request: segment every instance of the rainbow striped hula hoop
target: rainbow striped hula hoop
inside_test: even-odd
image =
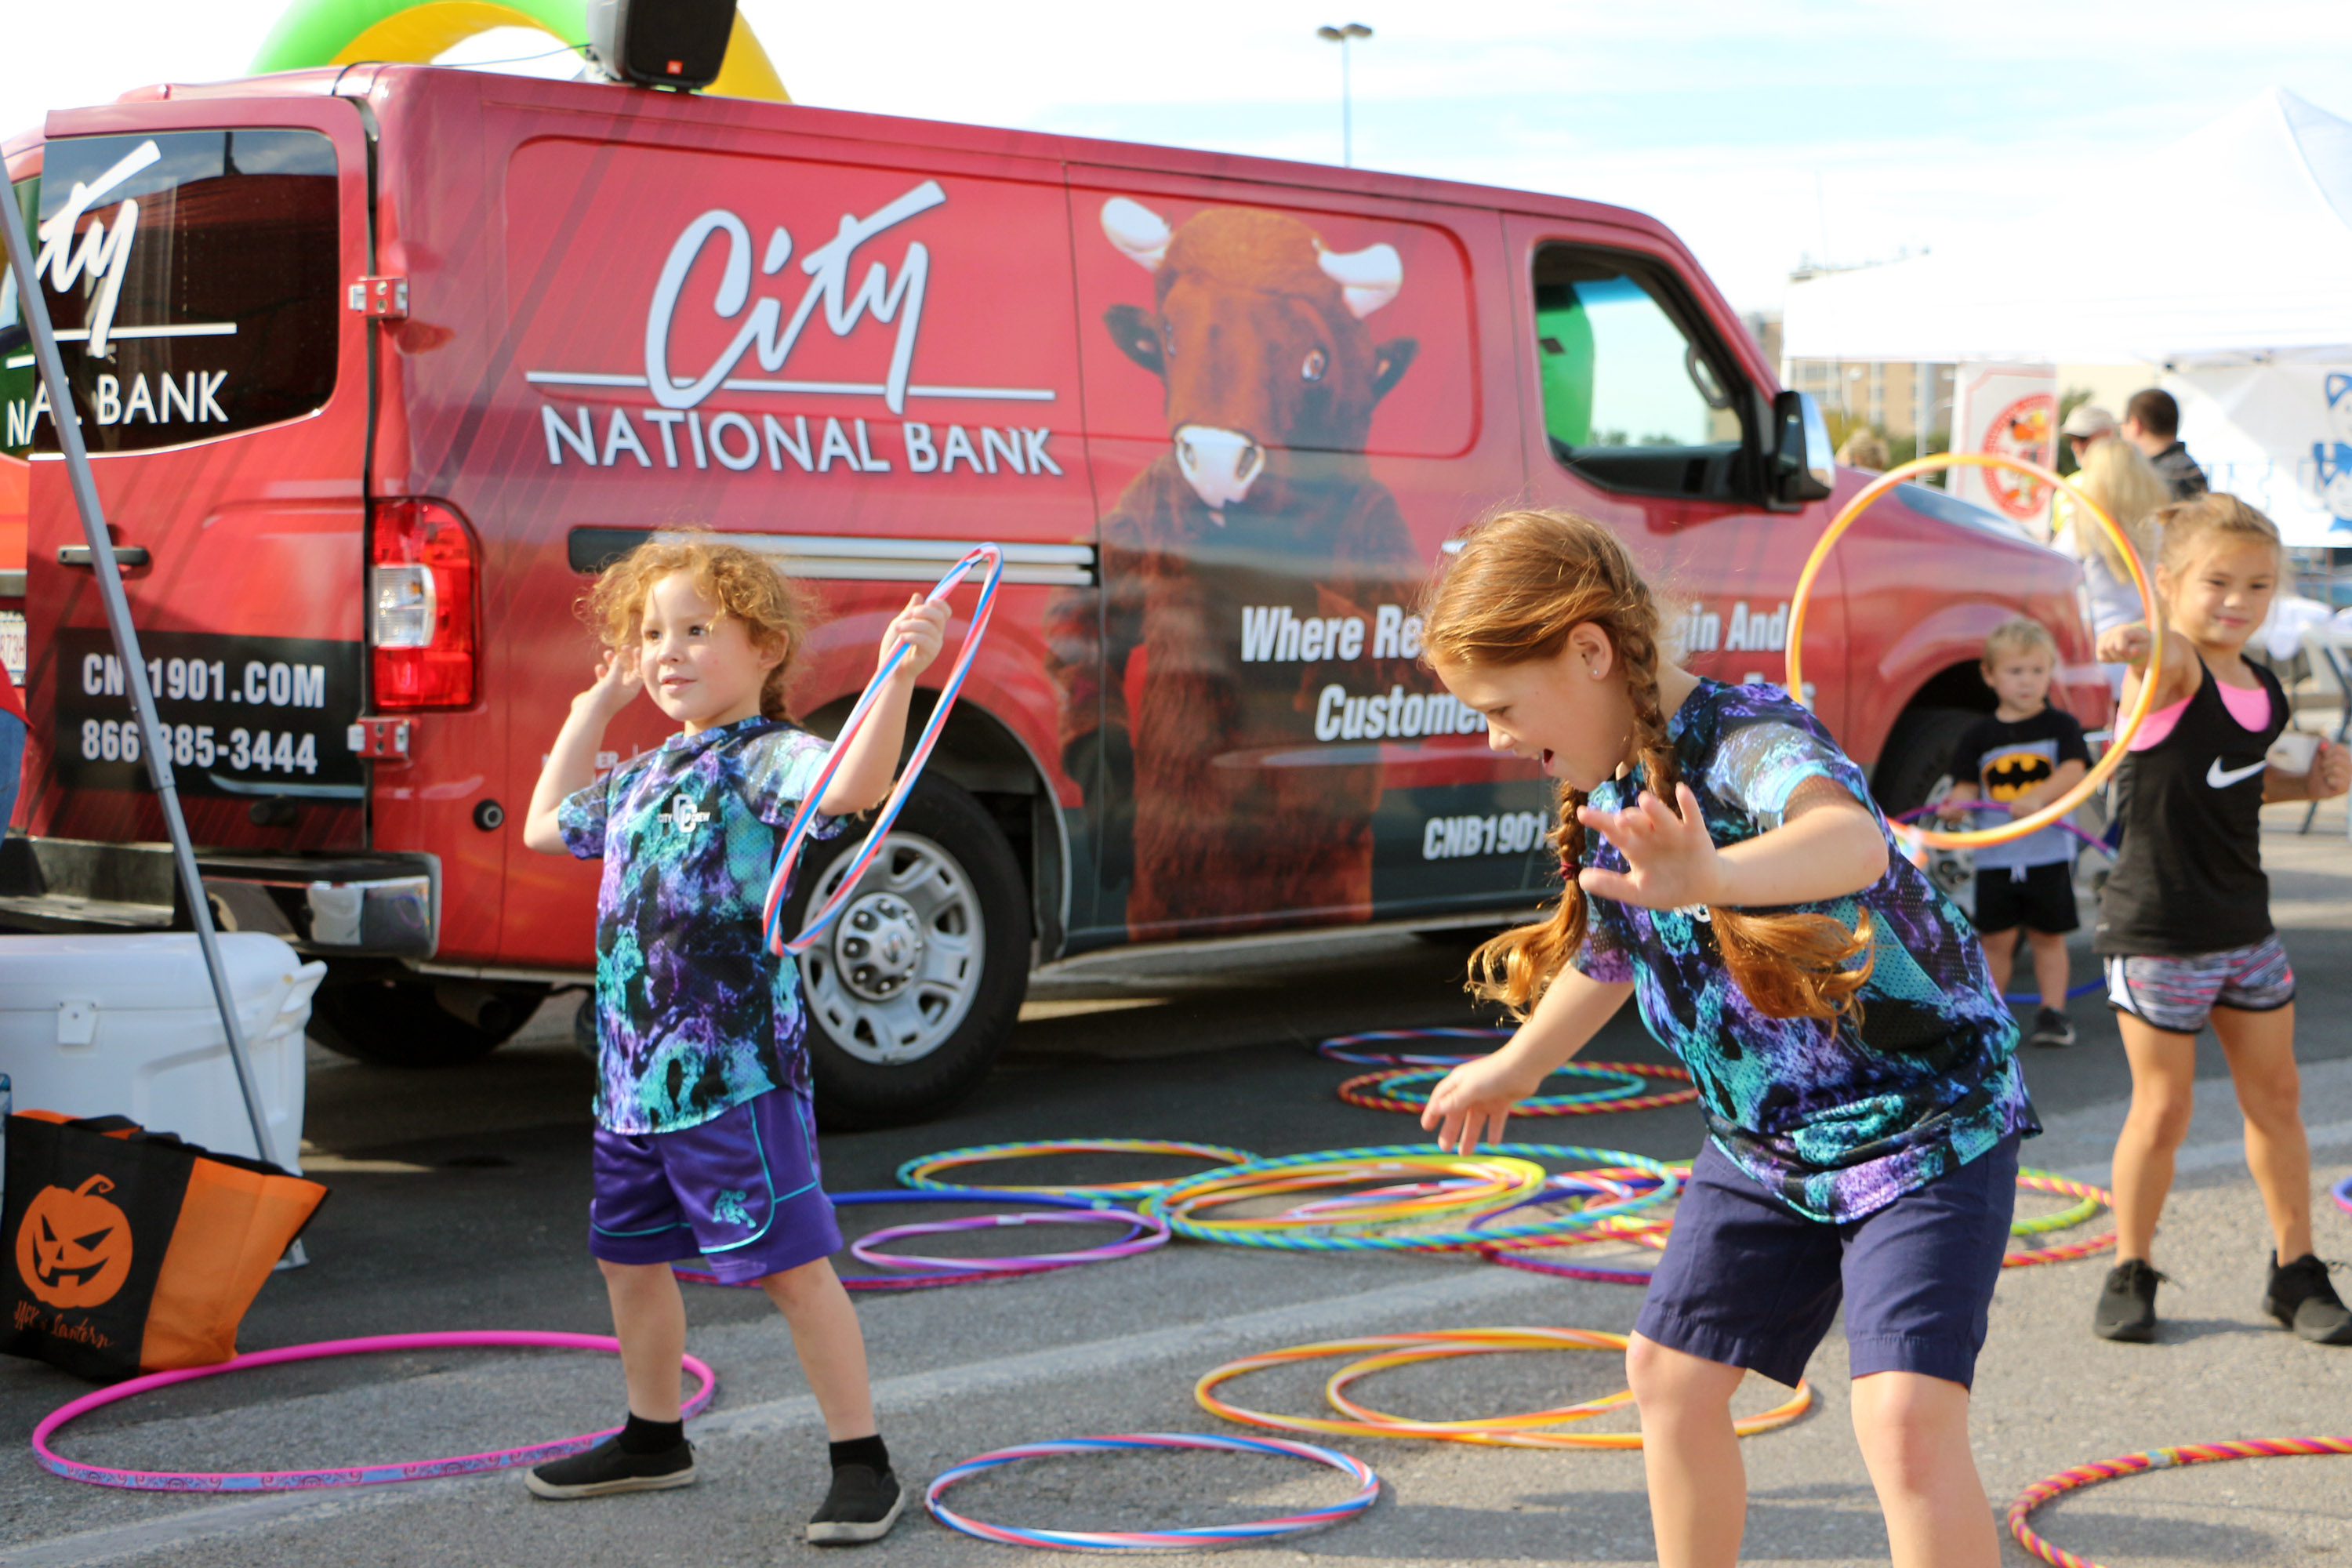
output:
[[[2079,1200],[2071,1206],[2044,1215],[2013,1219],[2009,1232],[2014,1237],[2027,1237],[2072,1228],[2094,1218],[2107,1200],[2099,1189],[2089,1188],[2077,1194]],[[2053,1191],[2042,1183],[2063,1183],[2065,1179],[2049,1172],[2028,1168],[2020,1170],[2017,1182],[2021,1190]]]
[[[1040,1212],[993,1215],[901,1225],[861,1237],[851,1247],[852,1254],[870,1265],[884,1268],[950,1270],[984,1273],[1035,1273],[1129,1257],[1166,1244],[1172,1235],[1163,1219],[1123,1209],[1103,1208],[1080,1213]],[[1127,1226],[1129,1235],[1114,1242],[1077,1251],[961,1259],[938,1257],[901,1255],[882,1250],[904,1238],[974,1230],[1051,1224],[1111,1224]]]
[[[1398,1174],[1429,1174],[1441,1180],[1386,1184],[1365,1192],[1310,1203],[1267,1215],[1214,1222],[1239,1231],[1307,1234],[1436,1219],[1508,1205],[1543,1187],[1547,1173],[1532,1162],[1498,1155],[1416,1154],[1360,1160],[1339,1158],[1276,1169],[1274,1162],[1210,1173],[1193,1181],[1186,1206],[1227,1205],[1253,1199],[1349,1186]]]
[[[995,1184],[982,1189],[936,1179],[936,1173],[987,1162],[1072,1153],[1159,1153],[1206,1159],[1220,1166],[1254,1163],[1259,1157],[1244,1151],[1223,1146],[1179,1141],[1106,1138],[1015,1142],[956,1149],[915,1158],[899,1166],[895,1177],[906,1187],[931,1193],[985,1191],[995,1194],[1044,1194],[1118,1202],[1148,1198],[1176,1184],[1173,1177],[1095,1184],[1031,1185]]]
[[[30,1444],[43,1468],[68,1480],[118,1489],[177,1492],[251,1492],[314,1489],[403,1482],[528,1466],[581,1452],[621,1430],[614,1427],[524,1447],[464,1455],[344,1468],[284,1471],[191,1472],[136,1470],[93,1465],[65,1458],[54,1451],[49,1440],[65,1426],[86,1414],[134,1396],[194,1380],[273,1365],[352,1355],[426,1349],[495,1347],[582,1349],[618,1354],[621,1345],[610,1336],[549,1331],[468,1331],[411,1333],[338,1340],[247,1353],[215,1365],[147,1374],[86,1394],[55,1410],[35,1426]],[[715,1391],[715,1373],[706,1363],[688,1353],[681,1363],[699,1384],[682,1407],[681,1418],[692,1418],[708,1405]]]
[[[2048,1247],[2023,1248],[2005,1254],[2002,1268],[2020,1268],[2082,1258],[2114,1247],[2116,1232],[2112,1231],[2074,1242]],[[2017,1178],[2018,1188],[2085,1199],[2098,1206],[2113,1207],[2113,1195],[2105,1190],[2047,1173],[2021,1170]],[[2056,1228],[2038,1219],[2021,1223],[2039,1228]],[[2012,1235],[2023,1236],[2035,1234],[2013,1223]],[[2073,1216],[2082,1210],[2080,1206],[2062,1212],[2061,1217]]]
[[[852,1293],[908,1290],[1025,1278],[1040,1271],[1013,1258],[963,1260],[929,1259],[921,1272],[840,1276],[840,1283]],[[950,1203],[986,1202],[1104,1215],[1106,1218],[1129,1219],[1129,1214],[1084,1198],[989,1189],[961,1189],[948,1192],[862,1191],[827,1194],[835,1208],[934,1202]],[[758,1280],[726,1281],[705,1270],[674,1263],[673,1275],[683,1282],[730,1289],[756,1289]]]
[[[932,1480],[925,1493],[926,1507],[940,1523],[966,1534],[1003,1544],[1055,1550],[1129,1552],[1214,1549],[1312,1532],[1360,1517],[1376,1502],[1381,1486],[1377,1475],[1359,1459],[1336,1450],[1301,1442],[1206,1434],[1147,1433],[1094,1436],[1015,1446],[981,1455],[949,1468]],[[1339,1503],[1272,1519],[1228,1525],[1183,1527],[1154,1531],[1090,1531],[1023,1529],[990,1524],[953,1511],[941,1500],[949,1489],[980,1472],[1023,1460],[1123,1450],[1199,1450],[1271,1455],[1304,1460],[1339,1471],[1357,1484],[1354,1494]]]
[[[1620,1216],[1605,1221],[1583,1233],[1518,1247],[1488,1246],[1478,1248],[1482,1257],[1502,1265],[1555,1277],[1646,1287],[1653,1272],[1646,1268],[1612,1268],[1593,1265],[1561,1263],[1537,1255],[1603,1241],[1621,1240],[1664,1250],[1672,1219]],[[1560,1201],[1565,1196],[1601,1193],[1622,1194],[1655,1184],[1645,1173],[1602,1170],[1554,1177],[1547,1192],[1473,1223],[1475,1230],[1514,1210]]]
[[[1144,1210],[1164,1215],[1180,1237],[1262,1248],[1308,1251],[1422,1251],[1472,1249],[1489,1245],[1570,1235],[1665,1201],[1679,1193],[1680,1179],[1667,1164],[1629,1152],[1567,1145],[1504,1143],[1474,1156],[1450,1154],[1433,1144],[1375,1146],[1258,1161],[1183,1181],[1148,1200]],[[1534,1222],[1419,1234],[1390,1234],[1349,1224],[1310,1232],[1255,1220],[1210,1220],[1194,1217],[1198,1210],[1262,1191],[1265,1177],[1294,1173],[1329,1177],[1329,1184],[1366,1180],[1400,1171],[1460,1174],[1462,1160],[1491,1161],[1498,1155],[1519,1164],[1544,1159],[1573,1161],[1611,1168],[1627,1167],[1657,1180],[1654,1188]],[[1549,1179],[1539,1166],[1527,1165],[1537,1179],[1511,1194],[1499,1207],[1539,1192]]]
[[[2068,1469],[2029,1486],[2009,1507],[2006,1517],[2011,1533],[2024,1550],[2055,1568],[2103,1568],[2102,1564],[2055,1545],[2032,1531],[2028,1519],[2032,1512],[2063,1494],[2094,1484],[2153,1470],[2240,1459],[2352,1454],[2352,1436],[2311,1436],[2225,1441],[2161,1448],[2095,1461]]]
[[[805,952],[855,898],[860,881],[879,853],[938,741],[987,632],[1003,565],[1002,548],[986,542],[972,549],[940,579],[927,596],[927,604],[944,600],[972,568],[984,563],[989,568],[952,668],[892,791],[830,899],[807,915],[799,934],[788,938],[782,930],[782,910],[807,834],[826,788],[908,647],[902,641],[887,657],[841,726],[824,763],[787,826],[766,898],[763,916],[768,945],[780,957]]]
[[[1625,1335],[1574,1329],[1509,1328],[1436,1331],[1380,1335],[1296,1346],[1228,1362],[1202,1375],[1194,1389],[1196,1403],[1212,1414],[1238,1425],[1313,1434],[1428,1439],[1507,1447],[1549,1448],[1640,1448],[1640,1433],[1565,1433],[1534,1428],[1568,1425],[1632,1402],[1631,1390],[1547,1411],[1481,1420],[1425,1422],[1382,1415],[1345,1398],[1346,1384],[1385,1367],[1450,1356],[1534,1350],[1595,1349],[1622,1352],[1629,1342]],[[1326,1395],[1341,1414],[1337,1417],[1288,1415],[1236,1405],[1215,1392],[1224,1383],[1255,1371],[1340,1355],[1360,1357],[1327,1382]],[[1734,1427],[1743,1436],[1789,1424],[1811,1406],[1810,1385],[1801,1383],[1791,1397],[1772,1410],[1738,1419]]]
[[[1687,1103],[1699,1098],[1689,1073],[1680,1067],[1622,1062],[1570,1063],[1554,1068],[1548,1078],[1568,1076],[1615,1081],[1615,1087],[1567,1095],[1533,1096],[1512,1108],[1514,1116],[1539,1117],[1591,1114],[1656,1108]],[[1433,1066],[1381,1069],[1348,1079],[1337,1090],[1342,1101],[1363,1108],[1418,1114],[1429,1102],[1429,1090],[1410,1091],[1405,1086],[1436,1083],[1451,1068]],[[1644,1079],[1665,1079],[1685,1086],[1665,1093],[1641,1093]]]
[[[1431,1027],[1370,1031],[1326,1038],[1316,1047],[1317,1054],[1328,1059],[1353,1065],[1389,1067],[1452,1067],[1476,1058],[1476,1055],[1432,1055],[1362,1049],[1366,1046],[1424,1039],[1507,1040],[1517,1030],[1490,1027]]]
[[[2346,1213],[2352,1214],[2352,1176],[2347,1176],[2331,1188],[2331,1194],[2337,1206]]]

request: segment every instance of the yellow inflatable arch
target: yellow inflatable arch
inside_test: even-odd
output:
[[[516,26],[539,30],[571,47],[586,43],[585,0],[295,0],[264,42],[250,68],[256,74],[368,61],[426,64],[460,41],[493,28]],[[716,95],[787,102],[790,99],[768,57],[739,11],[720,73],[707,90]]]

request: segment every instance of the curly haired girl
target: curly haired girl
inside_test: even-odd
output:
[[[1563,895],[1547,921],[1497,936],[1472,958],[1472,990],[1508,1005],[1522,1026],[1500,1051],[1456,1069],[1433,1091],[1424,1121],[1450,1149],[1499,1137],[1507,1114],[1636,994],[1647,1026],[1695,1074],[1708,1130],[1629,1350],[1660,1563],[1675,1568],[1735,1563],[1744,1525],[1745,1480],[1728,1405],[1747,1369],[1793,1385],[1843,1302],[1856,1433],[1884,1510],[1896,1564],[1996,1564],[1999,1545],[1967,1440],[1968,1395],[2011,1217],[2019,1139],[2039,1131],[2014,1059],[2018,1035],[1964,917],[1899,853],[1859,771],[1811,714],[1778,688],[1705,680],[1661,658],[1654,600],[1622,544],[1598,523],[1558,511],[1502,513],[1474,531],[1431,595],[1424,655],[1452,693],[1486,716],[1492,747],[1537,761],[1559,785]]]

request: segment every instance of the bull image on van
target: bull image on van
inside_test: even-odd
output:
[[[1115,196],[1100,211],[1108,241],[1150,273],[1153,306],[1111,305],[1103,321],[1122,354],[1163,381],[1171,447],[1129,482],[1100,523],[1101,590],[1062,595],[1054,613],[1055,673],[1065,693],[1061,737],[1066,767],[1087,791],[1102,835],[1102,881],[1131,877],[1126,921],[1138,938],[1244,921],[1253,912],[1314,910],[1327,918],[1364,919],[1371,910],[1372,818],[1382,784],[1379,761],[1314,757],[1316,694],[1336,667],[1374,658],[1360,629],[1411,596],[1423,573],[1393,495],[1370,473],[1364,453],[1374,408],[1414,361],[1413,339],[1376,340],[1370,320],[1404,287],[1401,258],[1388,244],[1335,254],[1299,219],[1262,209],[1208,207],[1175,228],[1142,204]]]

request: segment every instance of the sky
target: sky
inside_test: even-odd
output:
[[[1738,309],[1777,310],[1791,268],[1809,262],[1860,263],[1954,243],[1979,228],[2020,219],[2050,221],[2053,258],[2063,258],[2067,222],[2169,224],[2182,214],[2183,193],[2115,189],[2102,176],[2276,85],[2352,118],[2352,6],[2343,0],[2085,1],[2001,7],[1867,0],[1636,0],[1632,4],[1361,0],[1195,0],[1181,8],[1006,0],[901,0],[880,10],[794,0],[740,0],[790,92],[804,103],[1328,163],[1340,161],[1340,48],[1314,36],[1318,24],[1363,22],[1375,37],[1349,47],[1357,164],[1612,202],[1652,213],[1678,231]],[[143,83],[238,75],[283,8],[282,0],[92,0],[38,5],[13,5],[0,64],[0,135]],[[452,52],[479,60],[548,47],[544,35],[501,30]],[[560,58],[509,68],[563,70]]]

